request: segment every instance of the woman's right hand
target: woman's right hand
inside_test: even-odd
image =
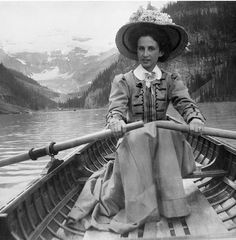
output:
[[[108,125],[108,128],[111,129],[112,133],[117,137],[121,137],[125,134],[126,130],[126,123],[122,120],[117,119],[113,118],[113,120],[112,118]]]

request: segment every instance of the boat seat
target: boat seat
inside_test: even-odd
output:
[[[204,166],[201,164],[197,162],[195,162],[196,166],[196,171],[184,177],[185,178],[199,178],[216,177],[222,177],[227,175],[228,173],[228,172],[222,169],[216,169],[213,165],[212,170],[208,170],[209,168],[208,166]]]
[[[84,240],[94,240],[92,239],[101,240],[108,240],[120,238],[132,238],[136,239],[139,238],[148,239],[152,238],[159,239],[206,239],[206,236],[211,236],[210,239],[214,239],[213,235],[217,239],[235,239],[232,234],[232,232],[230,233],[224,225],[212,207],[191,179],[183,179],[184,183],[185,191],[187,196],[188,202],[191,208],[191,214],[186,217],[171,219],[161,218],[160,222],[153,222],[147,223],[143,226],[138,229],[127,234],[122,235],[113,233],[94,230],[89,230],[85,233]]]
[[[191,174],[188,175],[184,177],[185,179],[188,178],[200,178],[215,177],[221,177],[226,176],[228,172],[224,170],[218,169],[220,170],[212,170],[200,171],[196,171]]]
[[[192,179],[201,178],[218,177],[222,177],[227,175],[228,173],[228,172],[224,170],[220,170],[220,169],[218,170],[214,170],[200,171],[196,171],[191,174],[184,176],[183,180],[184,179]],[[85,184],[89,177],[83,177],[78,179],[78,183],[83,184]]]
[[[228,172],[224,170],[220,170],[220,169],[218,170],[214,170],[200,171],[196,171],[191,174],[185,176],[184,179],[195,178],[200,178],[217,177],[221,177],[226,176]],[[81,177],[83,178],[79,178],[78,181],[81,184],[85,184],[85,183],[88,179],[88,177]]]
[[[186,176],[183,178],[200,178],[215,177],[219,177],[226,176],[228,172],[224,170],[220,169],[208,170],[204,170],[204,168],[201,163],[200,165],[197,161],[196,163],[197,169],[198,170],[193,172],[193,173]],[[115,154],[113,153],[111,154],[105,156],[105,157],[108,161],[112,161],[115,160]]]

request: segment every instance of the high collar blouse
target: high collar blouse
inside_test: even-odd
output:
[[[151,73],[148,71],[144,68],[143,68],[141,64],[139,65],[138,65],[136,69],[133,72],[136,78],[140,80],[145,80],[145,75]],[[152,71],[152,74],[153,72],[156,76],[156,79],[160,79],[162,75],[162,72],[158,66],[156,65]]]

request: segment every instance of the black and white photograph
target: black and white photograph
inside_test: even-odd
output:
[[[210,239],[232,240],[236,238],[236,1],[94,1],[53,1],[14,1],[0,0],[0,240],[111,240],[120,239],[187,240]]]

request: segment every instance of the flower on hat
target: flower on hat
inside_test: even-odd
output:
[[[152,22],[158,24],[173,24],[173,22],[170,16],[166,13],[161,12],[157,10],[145,10],[141,7],[140,7],[137,12],[133,13],[133,14],[130,18],[130,22]]]
[[[145,10],[144,9],[141,5],[138,10],[132,14],[129,20],[129,22],[138,22],[139,17],[142,15]]]

